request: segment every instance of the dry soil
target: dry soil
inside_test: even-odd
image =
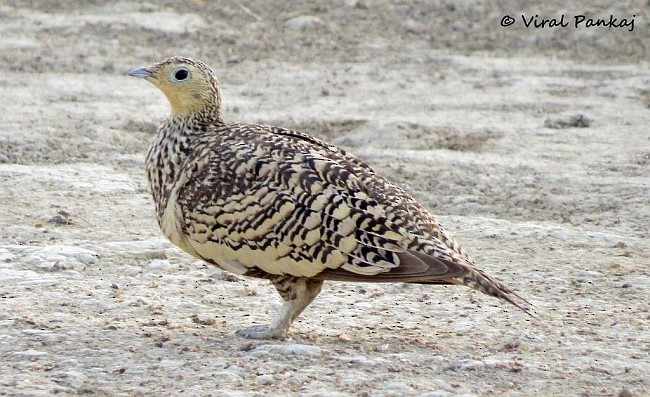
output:
[[[108,396],[536,396],[642,396],[650,394],[650,43],[648,2],[506,1],[336,1],[332,2],[230,1],[150,2],[32,0],[0,3],[0,324],[0,394],[11,396],[89,395]],[[540,318],[536,320],[506,304],[463,288],[331,283],[295,324],[288,340],[248,341],[233,335],[238,328],[270,320],[281,299],[266,282],[232,276],[190,258],[164,240],[156,224],[143,173],[143,156],[156,127],[170,110],[163,96],[151,85],[124,75],[130,68],[150,64],[171,55],[193,56],[209,62],[220,77],[227,119],[281,125],[311,133],[354,152],[427,205],[482,267],[532,301]],[[584,14],[596,18],[635,18],[635,28],[524,28],[520,15],[554,17]],[[515,16],[515,26],[500,27],[503,15]]]

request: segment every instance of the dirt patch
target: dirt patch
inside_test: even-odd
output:
[[[3,108],[0,133],[0,394],[12,396],[76,395],[355,396],[436,396],[645,395],[649,394],[650,200],[650,166],[647,4],[638,0],[621,5],[608,2],[525,1],[487,2],[340,1],[323,4],[256,1],[131,2],[105,1],[89,2],[32,0],[0,7],[0,98]],[[187,256],[162,238],[145,185],[143,159],[152,135],[170,109],[163,96],[152,86],[124,75],[127,70],[176,54],[202,58],[214,67],[222,86],[225,115],[228,120],[274,124],[307,132],[352,151],[426,204],[483,268],[533,302],[541,319],[535,320],[502,303],[459,288],[331,283],[296,323],[288,341],[247,341],[234,336],[235,329],[270,320],[280,299],[266,282],[230,275]],[[502,16],[578,14],[636,16],[636,29],[527,29],[520,23],[502,29]],[[572,115],[584,115],[592,123],[576,123]]]

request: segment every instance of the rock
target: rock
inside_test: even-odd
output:
[[[267,374],[263,375],[260,375],[255,378],[256,382],[263,385],[271,385],[275,383],[275,379],[273,375]]]
[[[396,382],[391,382],[384,387],[384,391],[390,396],[412,395],[415,391],[410,387],[402,383]]]
[[[179,370],[181,366],[181,364],[179,361],[167,359],[163,359],[165,360],[160,361],[159,366],[165,369],[166,371],[171,372],[175,372]]]
[[[147,266],[147,267],[150,271],[159,272],[169,272],[171,268],[171,264],[170,264],[169,260],[157,259],[150,262]]]
[[[425,31],[425,27],[419,22],[415,20],[409,19],[404,22],[403,25],[407,33],[420,33],[424,31]]]
[[[261,357],[276,354],[276,355],[291,356],[320,356],[322,352],[321,348],[315,346],[300,344],[272,345],[265,344],[256,346],[254,349],[250,350],[249,355],[256,357]],[[246,349],[242,351],[249,351]]]
[[[63,270],[73,268],[82,267],[85,265],[93,264],[99,256],[97,252],[87,249],[78,247],[62,245],[51,245],[39,247],[23,247],[25,256],[25,261],[45,270],[50,271]]]
[[[618,393],[617,397],[632,397],[634,396],[632,392],[629,390],[624,388]]]
[[[556,239],[564,241],[568,240],[568,235],[566,231],[566,230],[558,228],[552,228],[552,229],[548,231],[548,235]]]
[[[14,255],[7,250],[6,249],[0,248],[0,262],[10,262],[13,260],[14,256]]]
[[[60,334],[57,334],[50,331],[45,330],[31,329],[27,329],[22,331],[23,334],[36,337],[40,341],[43,346],[49,346],[54,345],[61,341],[62,337]]]
[[[445,368],[445,369],[454,371],[459,370],[466,370],[470,371],[479,370],[487,368],[494,368],[500,366],[506,366],[507,364],[501,361],[488,359],[484,360],[461,359]]]
[[[597,271],[593,271],[583,270],[584,271],[579,271],[573,274],[578,277],[591,278],[598,278],[603,276],[603,274]]]
[[[321,356],[322,352],[321,348],[315,346],[299,344],[288,344],[286,345],[276,345],[269,348],[269,352],[278,353],[287,356],[291,355],[302,356]]]
[[[291,30],[296,31],[302,31],[317,26],[324,25],[320,18],[308,15],[304,15],[302,16],[298,16],[290,19],[285,22],[285,27]]]
[[[287,381],[287,383],[295,387],[299,387],[303,385],[303,380],[300,378],[296,376],[291,376]]]
[[[167,240],[163,238],[152,238],[152,239],[136,241],[124,241],[110,242],[103,244],[103,247],[112,251],[119,251],[123,253],[126,253],[135,258],[154,259],[166,259],[165,249],[166,250],[174,246]]]
[[[344,356],[339,358],[340,360],[351,365],[355,365],[356,366],[369,368],[374,367],[381,365],[386,364],[387,360],[378,357],[376,358],[370,358],[363,356]]]
[[[47,355],[47,353],[46,352],[30,349],[27,350],[18,352],[14,352],[13,355],[22,357],[31,358],[35,358]]]
[[[53,374],[52,379],[54,382],[62,386],[69,387],[76,389],[80,389],[87,380],[87,376],[82,373],[75,371],[66,371],[64,372],[60,372]]]
[[[576,127],[581,128],[585,128],[591,126],[591,120],[586,116],[582,114],[577,114],[555,119],[546,119],[544,123],[544,127],[549,128],[555,129],[574,128]]]
[[[436,391],[429,392],[425,394],[422,394],[421,397],[448,397],[450,394],[444,391],[440,390],[436,390]]]

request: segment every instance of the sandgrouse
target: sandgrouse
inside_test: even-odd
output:
[[[270,280],[285,302],[270,326],[252,326],[238,331],[239,335],[250,338],[280,338],[285,336],[291,324],[319,293],[325,280],[361,282],[392,282],[465,285],[524,309],[513,297],[520,297],[478,269],[464,251],[441,227],[432,214],[407,193],[376,173],[370,166],[346,151],[303,133],[279,127],[223,121],[219,82],[210,68],[198,60],[174,56],[151,66],[133,69],[127,74],[150,81],[165,94],[171,105],[172,114],[159,127],[146,156],[146,169],[160,228],[171,242],[193,256],[229,272]]]

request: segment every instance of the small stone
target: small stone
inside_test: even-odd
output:
[[[384,387],[384,391],[391,393],[389,394],[398,395],[412,395],[415,391],[410,387],[402,383],[396,382],[391,382],[393,383],[389,383]]]
[[[48,219],[47,223],[48,223],[56,225],[68,225],[73,223],[61,215],[56,215]]]
[[[370,368],[379,366],[383,364],[386,364],[387,360],[378,357],[376,358],[370,358],[363,356],[344,356],[339,358],[340,360],[350,365],[361,367]]]
[[[288,344],[286,345],[276,346],[280,349],[270,349],[270,351],[276,350],[276,352],[286,356],[292,355],[301,356],[321,356],[322,352],[321,348],[315,346],[299,344]]]
[[[250,284],[244,288],[244,292],[246,296],[257,296],[258,294],[258,285],[257,283],[253,283],[251,284]]]
[[[166,272],[170,271],[171,267],[169,260],[157,259],[158,260],[154,260],[148,264],[147,268],[152,271],[165,272]]]
[[[295,31],[303,31],[307,29],[312,28],[316,26],[323,25],[322,20],[316,17],[308,15],[304,15],[302,16],[298,16],[290,19],[286,21],[284,25],[289,29]]]
[[[549,128],[555,129],[574,128],[585,128],[591,126],[591,121],[586,115],[581,114],[566,116],[562,118],[554,119],[546,119],[544,123],[544,127]]]
[[[303,381],[299,378],[295,376],[291,376],[287,381],[287,383],[293,386],[298,387],[302,386],[303,385]]]
[[[634,397],[633,393],[629,390],[625,388],[618,393],[617,397]]]
[[[403,25],[407,33],[420,33],[424,31],[425,30],[423,26],[420,22],[413,20],[408,19],[410,20],[405,21]]]
[[[160,367],[164,368],[167,372],[175,372],[179,370],[181,366],[180,362],[175,360],[165,359],[164,359],[159,362]]]
[[[221,371],[219,372],[214,372],[212,375],[213,378],[217,379],[221,382],[226,381],[235,382],[233,381],[238,381],[242,379],[241,376],[238,375],[232,372],[226,371]]]
[[[421,397],[448,397],[449,395],[450,394],[446,392],[441,390],[437,390],[435,391],[434,391],[421,395]]]
[[[572,342],[575,343],[584,343],[585,341],[585,339],[579,336],[575,335],[572,335],[567,338],[567,339]]]
[[[42,351],[32,350],[34,349],[29,349],[27,350],[13,353],[14,355],[19,356],[31,358],[35,358],[47,355],[47,353]]]
[[[66,371],[64,372],[60,372],[53,375],[52,380],[56,383],[62,386],[78,389],[86,382],[87,378],[83,373],[75,371]]]
[[[273,375],[268,374],[266,375],[261,375],[256,377],[256,382],[263,385],[271,385],[275,383],[275,380]]]
[[[198,314],[194,314],[190,316],[190,318],[194,323],[202,325],[214,325],[217,321],[213,318],[199,318]]]
[[[596,278],[601,277],[604,275],[603,274],[597,271],[593,271],[583,270],[584,271],[579,271],[574,274],[579,277],[590,278]]]

